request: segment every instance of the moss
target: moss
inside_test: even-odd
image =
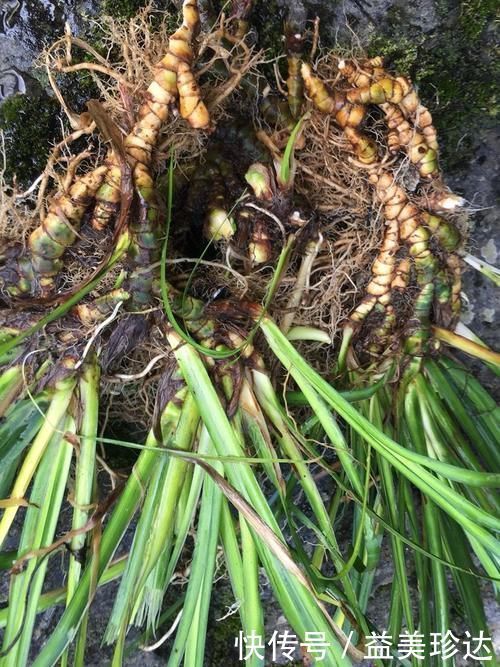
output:
[[[130,18],[136,14],[139,10],[147,4],[147,0],[104,0],[102,4],[102,13],[105,14],[116,17]]]
[[[280,9],[276,0],[257,0],[249,18],[249,22],[251,26],[255,26],[258,32],[259,47],[266,50],[273,58],[282,55],[284,51],[283,30],[283,24],[285,16],[283,9]]]
[[[495,2],[491,0],[466,0],[457,8],[453,0],[440,0],[436,6],[441,19],[439,28],[430,34],[423,34],[405,22],[404,9],[396,9],[388,17],[385,34],[379,35],[370,43],[369,55],[383,54],[395,71],[410,75],[419,87],[422,99],[432,112],[440,136],[441,160],[444,168],[451,170],[458,168],[470,157],[478,127],[488,127],[500,113],[496,81],[500,72],[500,67],[487,43],[489,38],[487,32],[494,19]]]
[[[469,41],[476,41],[480,39],[484,31],[487,27],[489,23],[495,16],[496,9],[498,6],[496,0],[466,0],[462,2],[461,12],[459,20],[463,33],[468,37]]]
[[[84,71],[79,71],[62,75],[57,77],[57,82],[61,92],[67,104],[72,111],[79,114],[87,111],[87,102],[91,99],[100,99],[101,95],[100,91],[91,73]],[[74,58],[80,62],[93,59],[88,57]],[[92,47],[96,48],[93,42]]]
[[[159,27],[164,19],[164,12],[168,10],[167,23],[167,28],[169,33],[175,31],[179,26],[179,19],[181,15],[179,8],[182,3],[177,3],[177,6],[172,2],[165,3],[164,0],[103,0],[102,4],[98,11],[103,15],[107,15],[117,19],[130,19],[139,13],[139,11],[148,5],[152,6],[153,11],[149,18],[152,27],[155,28]],[[99,51],[102,44],[103,55],[105,55],[106,47],[102,39],[99,29],[88,35],[89,42]]]
[[[214,585],[208,623],[205,657],[205,667],[219,667],[223,664],[227,667],[236,667],[243,664],[238,658],[238,648],[234,646],[242,627],[242,622],[238,612],[227,615],[227,611],[234,603],[234,597],[228,578],[218,579]],[[276,663],[269,661],[271,650],[267,645],[265,649],[266,657],[266,665],[275,665]],[[290,667],[298,667],[304,664],[303,659],[286,663]],[[270,639],[273,631],[269,631],[269,636],[262,638],[265,645]],[[274,602],[268,602],[265,606],[270,605],[271,609],[276,609]]]
[[[235,641],[241,628],[241,620],[238,612],[218,621],[227,613],[227,609],[235,602],[228,580],[222,579],[215,584],[212,594],[212,603],[209,618],[206,648],[207,657],[206,661],[207,667],[218,667],[222,664],[232,665],[231,658],[234,658],[234,664],[237,664],[237,651],[234,646]]]
[[[59,139],[61,128],[59,117],[60,109],[57,101],[42,92],[37,96],[15,95],[7,99],[0,108],[0,128],[4,133],[5,139],[6,161],[5,178],[11,182],[15,177],[20,187],[26,187],[43,171],[50,148]]]

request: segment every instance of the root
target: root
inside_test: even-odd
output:
[[[153,30],[151,4],[130,20],[103,18],[97,25],[105,45],[105,56],[68,32],[43,54],[54,90],[74,130],[54,147],[43,174],[25,194],[3,189],[0,201],[0,235],[20,241],[36,227],[35,216],[45,223],[58,216],[57,233],[68,231],[56,206],[55,190],[67,194],[89,166],[104,162],[102,145],[72,156],[72,143],[96,129],[89,114],[76,115],[62,99],[57,78],[87,71],[100,89],[102,110],[116,131],[105,162],[106,175],[93,203],[74,227],[57,284],[62,290],[73,289],[90,276],[113,244],[113,225],[121,205],[121,162],[129,159],[140,201],[130,216],[133,240],[127,261],[116,265],[87,299],[103,296],[118,285],[130,292],[131,281],[140,285],[148,274],[149,311],[158,309],[152,289],[158,254],[154,252],[161,229],[162,205],[154,190],[172,150],[179,171],[203,182],[193,204],[184,182],[175,191],[176,226],[169,248],[169,281],[208,304],[219,298],[265,302],[280,250],[292,238],[294,246],[268,309],[285,331],[294,325],[320,328],[333,340],[342,327],[354,336],[351,356],[361,349],[372,361],[387,350],[397,350],[397,332],[410,341],[416,319],[423,325],[415,337],[417,350],[422,327],[430,331],[429,318],[457,318],[460,306],[460,266],[455,252],[462,239],[455,224],[462,201],[449,192],[437,176],[436,141],[430,115],[420,103],[410,82],[387,73],[378,60],[350,59],[348,68],[340,53],[321,53],[313,67],[304,67],[309,102],[302,101],[299,56],[294,60],[283,101],[275,91],[266,96],[269,118],[256,101],[263,54],[252,49],[223,14],[214,28],[200,35],[196,59],[191,41],[193,27],[185,10],[183,26],[168,41],[172,17],[161,12]],[[125,356],[107,375],[105,392],[118,419],[126,412],[131,420],[146,426],[154,412],[154,398],[163,364],[164,347],[154,337]],[[294,146],[291,183],[281,188],[277,170],[269,179],[268,198],[247,190],[239,160],[250,152],[242,136],[231,135],[230,117],[240,114],[243,122],[252,119],[269,159],[257,157],[264,172],[281,159],[297,114],[306,108],[300,139]],[[210,253],[200,260],[188,244],[206,232],[206,215],[214,206],[236,225],[229,235],[211,236]],[[308,361],[323,373],[329,370],[334,348],[302,343],[298,344]],[[220,202],[211,165],[220,154]],[[92,60],[78,63],[76,55],[83,50]],[[435,291],[426,285],[435,278],[440,287]],[[147,229],[137,221],[140,215],[151,225]],[[211,131],[228,123],[218,134]]]
[[[120,359],[119,363],[107,372],[102,378],[103,405],[109,405],[107,417],[111,422],[120,423],[126,422],[140,426],[146,430],[150,428],[153,418],[160,380],[171,359],[170,354],[166,348],[163,338],[158,330],[152,329],[147,341]]]
[[[156,12],[151,5],[147,5],[132,19],[122,19],[105,16],[94,22],[94,28],[104,46],[107,57],[103,57],[82,39],[67,34],[46,50],[41,59],[46,65],[51,76],[87,71],[99,88],[101,104],[117,125],[127,131],[130,127],[130,114],[138,110],[143,101],[144,94],[155,74],[157,64],[168,51],[173,17],[167,12]],[[199,72],[194,72],[196,78],[201,80],[201,98],[206,99],[214,124],[225,115],[225,108],[240,85],[242,78],[252,72],[256,73],[258,65],[263,59],[263,53],[255,52],[240,39],[228,50],[222,43],[229,33],[230,20],[224,20],[211,31],[199,34]],[[162,128],[158,143],[158,162],[162,165],[167,153],[173,148],[177,159],[190,160],[200,155],[205,143],[202,135],[194,128],[186,127],[185,123],[173,114]],[[92,62],[75,62],[74,46],[92,56]],[[61,104],[68,108],[59,93]]]

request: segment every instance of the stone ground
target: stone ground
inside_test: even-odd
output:
[[[410,73],[420,85],[424,99],[433,112],[439,131],[449,185],[470,202],[475,212],[471,219],[470,252],[494,265],[498,260],[500,241],[497,227],[500,180],[499,154],[500,136],[494,125],[498,109],[498,89],[494,83],[498,70],[493,66],[495,35],[491,0],[415,0],[409,4],[401,0],[346,0],[342,2],[327,0],[288,1],[284,0],[261,1],[257,5],[260,29],[270,39],[280,33],[280,20],[286,8],[297,16],[320,17],[323,44],[331,44],[337,39],[361,44],[371,50],[389,55],[404,73]],[[139,4],[139,0],[68,0],[0,0],[0,101],[19,91],[36,96],[44,86],[43,78],[33,68],[33,61],[43,44],[62,32],[66,20],[76,32],[85,25],[83,14],[97,15],[104,7],[128,11]],[[467,304],[463,317],[464,322],[489,345],[498,347],[497,320],[500,298],[492,283],[471,268],[465,272],[463,293]],[[110,611],[115,587],[111,585],[98,594],[92,609],[87,656],[87,664],[94,667],[109,663],[109,652],[100,646],[103,624]],[[382,627],[388,601],[387,592],[392,573],[382,567],[375,590],[378,602],[377,621]],[[43,644],[43,638],[57,620],[58,611],[50,611],[40,615],[36,641]],[[165,656],[143,652],[126,660],[126,665],[149,665],[164,664]],[[492,629],[500,635],[500,619],[497,607],[489,592],[485,591]],[[228,593],[224,583],[218,585],[218,607],[213,618],[221,618],[226,612],[224,601]],[[217,625],[216,634],[224,625],[227,638],[228,655],[223,658],[225,665],[238,664],[230,650],[231,632],[227,621]],[[278,612],[269,604],[269,634],[284,623]],[[468,360],[470,364],[486,384],[495,390],[493,375]],[[208,664],[219,665],[223,661],[220,654]],[[4,597],[7,585],[5,581],[0,586],[0,597]]]

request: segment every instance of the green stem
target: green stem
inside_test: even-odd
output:
[[[45,452],[37,473],[30,500],[33,504],[28,509],[24,524],[19,547],[18,555],[23,556],[30,552],[50,545],[53,541],[68,477],[73,450],[69,442],[63,439],[63,433],[75,434],[75,423],[69,415],[63,415]],[[29,558],[23,571],[13,578],[9,598],[9,613],[4,638],[4,649],[12,647],[2,662],[5,667],[16,667],[27,664],[39,599],[42,589],[48,565],[48,557],[40,556]]]
[[[146,447],[141,453],[136,463],[103,534],[96,571],[98,582],[107,567],[116,549],[142,498],[144,486],[148,481],[153,472],[158,459],[158,451],[148,451],[148,446],[156,446],[156,440],[151,433],[146,443]],[[94,564],[90,563],[83,572],[81,580],[59,622],[52,634],[33,663],[32,667],[52,667],[64,650],[74,637],[85,612],[91,601],[91,585],[93,581]]]
[[[78,530],[88,521],[93,496],[95,469],[96,440],[98,429],[99,405],[99,382],[100,370],[95,357],[91,362],[86,365],[79,383],[79,406],[80,410],[79,439],[80,444],[75,475],[74,506],[72,530]],[[70,554],[67,578],[67,604],[69,603],[79,582],[82,569],[82,559],[77,557],[84,550],[88,537],[87,532],[74,536],[71,542],[72,554]],[[74,667],[83,667],[85,644],[85,629],[88,619],[84,619],[79,635],[74,662]],[[65,667],[68,663],[68,652],[61,657],[61,667]]]
[[[74,377],[68,377],[58,383],[43,423],[28,453],[18,474],[10,495],[14,499],[23,498],[47,446],[57,429],[62,418],[66,413],[72,396],[76,381]],[[0,547],[7,536],[18,510],[17,506],[6,508],[0,522]]]
[[[388,437],[361,415],[309,366],[283,335],[275,324],[269,318],[263,317],[260,326],[268,342],[276,355],[294,378],[301,389],[306,393],[305,388],[311,389],[312,385],[338,413],[395,467],[446,512],[462,524],[467,524],[467,529],[493,553],[500,555],[500,545],[494,537],[479,524],[497,529],[500,523],[496,518],[476,507],[420,465],[420,460],[416,454],[408,451]],[[435,461],[428,459],[427,466],[437,470]],[[416,455],[419,463],[414,463]]]
[[[344,658],[338,640],[334,635],[343,636],[339,629],[328,625],[326,611],[308,588],[306,579],[299,578],[297,570],[292,573],[276,555],[275,547],[271,547],[254,532],[254,537],[259,554],[270,579],[276,595],[285,613],[300,636],[304,636],[313,625],[315,630],[324,629],[330,645],[326,652],[331,665],[348,665],[348,660]],[[180,339],[173,331],[168,331],[167,336],[178,362],[185,380],[197,403],[202,419],[208,430],[219,455],[241,457],[244,445],[238,440],[204,366],[196,351],[189,345],[182,345]],[[246,498],[256,512],[280,541],[284,538],[255,477],[247,463],[243,462],[226,467],[226,472],[232,485]]]

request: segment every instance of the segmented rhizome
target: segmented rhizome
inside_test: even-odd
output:
[[[46,170],[25,194],[9,189],[9,198],[22,202],[28,222],[0,250],[0,436],[0,452],[8,449],[0,483],[5,499],[0,518],[0,546],[9,535],[20,506],[26,507],[26,527],[12,571],[3,652],[10,664],[26,664],[49,556],[66,547],[69,566],[62,618],[35,664],[67,664],[69,646],[99,583],[112,574],[122,578],[104,640],[116,645],[113,664],[122,664],[128,630],[134,623],[156,633],[173,580],[182,579],[164,640],[174,637],[170,664],[203,665],[210,594],[218,559],[223,554],[245,633],[264,629],[259,603],[263,569],[292,628],[303,641],[311,633],[327,637],[324,664],[345,666],[360,659],[373,625],[365,618],[385,530],[395,565],[390,623],[394,635],[426,625],[448,633],[445,565],[451,561],[456,530],[491,580],[496,580],[498,501],[489,490],[500,482],[493,470],[500,465],[491,400],[476,382],[469,393],[439,346],[445,340],[499,365],[497,354],[453,333],[461,312],[461,235],[457,212],[464,202],[447,189],[439,169],[436,129],[411,80],[389,71],[380,58],[347,60],[330,51],[316,56],[317,38],[295,17],[285,23],[285,55],[271,72],[249,29],[252,1],[238,0],[201,35],[196,0],[184,0],[180,29],[151,33],[150,6],[128,24],[108,23],[109,53],[122,53],[118,63],[109,62],[87,43],[68,33],[45,52],[48,76],[73,129],[51,152]],[[86,69],[99,77],[102,100],[89,100],[85,114],[69,110],[54,76]],[[475,566],[465,546],[451,565],[468,579],[458,590],[475,623],[480,616]],[[126,479],[103,459],[98,444],[138,449],[133,469]],[[419,593],[435,589],[434,604],[412,603],[405,568],[413,556]],[[72,529],[56,539],[57,517],[67,486],[70,490]],[[111,560],[135,516],[134,539],[126,559]],[[353,532],[352,546],[339,547],[335,528],[347,519]],[[95,480],[99,469],[110,475],[112,492],[101,501]],[[127,440],[118,440],[108,422],[126,423]],[[74,64],[74,46],[88,54],[88,60]],[[78,635],[76,653],[82,661],[85,639]]]

